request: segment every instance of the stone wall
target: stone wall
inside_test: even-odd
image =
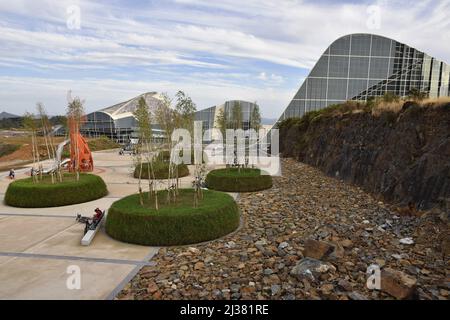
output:
[[[450,198],[450,104],[438,106],[422,107],[407,101],[400,112],[384,111],[375,116],[371,109],[350,110],[344,111],[336,109],[322,112],[315,112],[301,119],[293,119],[280,124],[280,151],[284,157],[293,157],[300,161],[317,167],[327,174],[356,185],[388,202],[399,205],[414,204],[417,209],[425,209],[441,206]]]

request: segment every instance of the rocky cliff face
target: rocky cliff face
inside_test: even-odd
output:
[[[375,117],[369,109],[339,110],[335,109],[312,113],[300,119],[292,119],[280,124],[280,151],[283,156],[291,157],[319,168],[327,174],[359,186],[391,203],[399,205],[415,204],[416,208],[423,209],[440,206],[450,197],[450,104],[438,106],[421,107],[407,101],[400,112],[384,111]]]

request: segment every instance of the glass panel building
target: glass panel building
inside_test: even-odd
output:
[[[340,38],[331,44],[320,58],[286,109],[281,116],[280,120],[292,117],[300,117],[307,112],[324,108],[330,105],[352,100],[366,101],[372,97],[382,96],[389,92],[402,97],[408,95],[411,89],[415,88],[428,93],[430,98],[435,98],[450,95],[450,66],[424,53],[406,45],[391,39],[376,35],[368,34],[352,34]]]
[[[240,129],[247,130],[250,128],[251,118],[253,111],[255,107],[260,107],[256,104],[251,102],[239,100],[230,100],[221,105],[215,106],[195,112],[195,121],[202,121],[203,130],[206,130],[214,128],[218,128],[217,119],[220,110],[223,110],[226,119],[232,119],[232,114],[233,108],[236,104],[240,105],[242,112],[242,128]],[[232,123],[229,124],[230,129],[234,127]]]
[[[130,139],[136,137],[137,127],[137,123],[133,113],[138,105],[139,98],[143,97],[146,101],[151,110],[157,107],[157,106],[161,101],[159,94],[155,92],[148,92],[129,100],[91,113],[86,116],[86,121],[79,132],[88,137],[95,137],[106,136],[119,143],[128,143]],[[155,140],[162,139],[162,132],[160,126],[154,122],[152,125],[153,136]]]

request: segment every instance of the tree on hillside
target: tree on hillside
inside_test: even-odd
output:
[[[424,100],[428,98],[429,94],[428,93],[416,88],[413,88],[409,91],[408,98],[414,101],[418,101],[419,102]]]
[[[391,92],[386,92],[382,97],[382,101],[386,103],[396,102],[400,101],[400,97]]]

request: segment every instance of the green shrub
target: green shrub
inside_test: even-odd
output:
[[[228,192],[251,192],[264,190],[272,187],[272,177],[269,175],[262,175],[260,169],[242,168],[240,170],[236,168],[227,168],[225,169],[219,169],[209,172],[206,178],[206,185],[210,189]]]
[[[117,143],[111,139],[105,136],[101,136],[97,138],[92,138],[88,139],[88,145],[91,152],[104,150],[115,149],[120,147],[120,144]]]
[[[203,198],[196,209],[193,205],[194,193],[193,189],[180,189],[176,203],[166,204],[167,191],[158,191],[160,207],[158,211],[154,210],[153,196],[151,202],[148,201],[147,193],[144,194],[145,203],[143,208],[139,203],[139,194],[131,195],[114,202],[108,212],[106,223],[106,231],[111,237],[121,241],[143,245],[160,246],[181,245],[197,243],[215,239],[223,236],[237,229],[239,225],[239,210],[233,198],[229,194],[208,190],[203,190]]]
[[[81,173],[79,181],[76,181],[76,176],[73,174],[65,174],[62,183],[58,182],[51,184],[51,176],[44,176],[42,181],[34,183],[32,178],[28,178],[15,181],[9,184],[6,192],[4,201],[8,205],[16,207],[32,208],[51,207],[63,206],[91,201],[102,197],[108,194],[106,185],[101,177],[94,175]]]
[[[169,162],[154,161],[153,164],[153,168],[155,176],[155,179],[168,179],[169,171]],[[177,166],[178,174],[178,178],[184,177],[189,175],[189,170],[186,164],[181,164]],[[149,169],[150,163],[143,163],[142,168],[141,179],[149,179]],[[134,178],[139,178],[140,164],[136,165],[136,166],[133,174]],[[151,170],[150,173],[151,175]]]
[[[169,162],[170,160],[170,151],[168,150],[162,150],[164,151],[160,151],[156,157],[155,161]],[[194,151],[195,150],[191,149],[191,158],[190,163],[186,163],[189,164],[195,164],[194,155]],[[183,150],[180,150],[179,152],[179,156],[182,160],[183,158]],[[202,163],[205,163],[206,155],[203,151],[202,158],[203,156]]]

